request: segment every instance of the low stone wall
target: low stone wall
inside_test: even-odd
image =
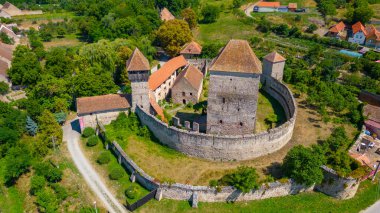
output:
[[[289,120],[280,126],[265,132],[255,134],[232,136],[223,136],[201,133],[190,130],[184,130],[173,126],[169,126],[152,115],[144,111],[137,107],[136,112],[142,123],[147,126],[159,140],[163,144],[188,155],[211,160],[220,160],[224,161],[241,160],[246,160],[272,153],[280,149],[291,139],[296,119],[296,104],[291,92],[287,87],[275,79],[268,77],[263,77],[265,84],[263,89],[272,96],[277,99],[284,109],[286,116]]]
[[[323,166],[325,178],[321,185],[307,187],[290,180],[284,183],[276,182],[262,184],[260,188],[244,194],[232,186],[224,187],[219,191],[217,189],[206,186],[195,186],[177,183],[171,184],[162,183],[145,173],[123,150],[116,142],[113,142],[107,146],[115,154],[118,159],[118,161],[125,169],[131,173],[131,180],[136,181],[149,190],[153,190],[157,189],[156,199],[160,200],[163,198],[178,200],[185,200],[192,201],[193,205],[199,201],[206,202],[213,202],[246,201],[263,199],[297,194],[302,192],[311,191],[315,189],[333,197],[340,199],[347,199],[351,198],[355,195],[359,185],[359,183],[356,179],[348,178],[342,178],[337,175],[335,171]]]

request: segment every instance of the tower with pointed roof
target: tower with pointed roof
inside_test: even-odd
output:
[[[249,45],[248,41],[242,40],[230,40],[222,50],[214,61],[210,68],[210,79],[208,97],[207,120],[207,133],[221,135],[242,135],[254,133],[255,127],[257,106],[259,90],[260,78],[262,71],[262,67],[261,63]]]
[[[286,59],[282,56],[276,52],[272,52],[264,57],[263,64],[263,74],[269,76],[270,76],[278,80],[278,81],[282,81],[283,79],[283,75],[285,64]]]
[[[148,83],[150,68],[149,62],[146,58],[137,47],[133,52],[131,56],[126,63],[126,68],[128,72],[128,77],[131,82],[132,94],[132,111],[134,112],[137,106],[144,110],[149,112],[150,108],[149,95],[149,88]]]

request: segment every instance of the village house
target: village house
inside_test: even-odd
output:
[[[278,80],[278,81],[282,81],[283,77],[283,73],[286,59],[282,56],[276,52],[272,52],[264,57],[263,62],[263,74],[266,75],[270,76]]]
[[[296,12],[298,6],[297,3],[289,3],[287,9],[288,7],[288,11],[291,12]]]
[[[353,25],[352,26],[352,31],[350,36],[348,40],[348,41],[352,43],[356,43],[362,45],[365,43],[366,37],[368,33],[364,26],[361,22],[358,22]]]
[[[345,39],[346,35],[346,31],[345,30],[346,26],[342,21],[338,23],[339,24],[334,25],[331,27],[330,28],[327,35],[331,37],[337,38],[340,39]]]
[[[36,10],[32,11],[28,10],[21,10],[12,4],[8,2],[7,2],[2,5],[0,5],[0,17],[7,18],[11,18],[14,16],[28,15],[32,15],[43,14],[42,10]]]
[[[178,75],[177,79],[174,84],[171,91],[171,96],[173,100],[173,102],[178,103],[186,104],[191,103],[198,103],[199,99],[201,95],[203,84],[203,76],[202,72],[192,65],[190,65]]]
[[[370,26],[368,32],[366,39],[366,46],[375,48],[376,49],[380,49],[380,31],[375,28],[374,26]]]
[[[262,1],[258,3],[257,2],[256,6],[255,6],[253,11],[256,12],[274,12],[278,11],[278,10],[280,7],[280,2],[264,2]]]
[[[13,39],[13,40],[16,45],[20,43],[20,37],[16,34],[14,33],[12,29],[7,26],[3,24],[1,24],[0,28],[0,32],[5,33],[9,38]]]
[[[185,59],[191,59],[199,57],[202,52],[202,46],[196,42],[194,41],[193,41],[184,45],[180,53],[180,54],[184,56]]]
[[[365,122],[364,122],[366,129],[370,131],[372,135],[375,134],[380,140],[380,95],[377,95],[369,92],[363,91],[359,94],[359,99],[366,104],[363,109],[363,113],[366,118]]]
[[[151,75],[148,82],[150,91],[152,91],[154,95],[154,97],[156,101],[157,102],[166,98],[169,94],[170,90],[173,86],[178,74],[180,70],[185,68],[188,64],[187,60],[181,55],[174,58],[173,58],[167,62],[158,70]]]
[[[81,130],[82,130],[86,127],[96,127],[97,119],[101,120],[103,124],[107,125],[113,120],[115,120],[120,113],[123,112],[127,113],[131,106],[131,100],[130,95],[120,94],[109,94],[107,95],[98,96],[90,97],[85,97],[77,98],[76,100],[77,116],[78,114]]]
[[[175,18],[169,10],[165,7],[160,11],[160,19],[163,21],[167,21],[175,19]]]
[[[14,48],[12,45],[5,44],[0,42],[0,81],[3,81],[8,82],[8,77],[7,72],[8,68],[10,68],[13,56],[13,52]]]

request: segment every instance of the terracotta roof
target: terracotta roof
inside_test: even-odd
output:
[[[342,21],[337,24],[333,26],[329,29],[329,32],[336,33],[338,33],[344,30],[345,29],[345,25]]]
[[[360,31],[361,31],[365,34],[363,35],[367,35],[367,32],[365,28],[362,24],[361,22],[359,22],[355,23],[353,26],[352,24],[352,28],[353,34],[355,34]]]
[[[175,18],[169,10],[165,7],[161,10],[160,15],[160,17],[162,21],[167,21],[175,19]]]
[[[87,97],[77,98],[76,103],[77,101],[77,113],[80,114],[86,114],[98,112],[102,112],[112,110],[123,110],[127,109],[131,107],[129,95],[121,94],[110,94],[106,95],[90,97]]]
[[[197,42],[193,41],[192,42],[185,44],[183,48],[180,53],[181,54],[199,54],[197,55],[201,54],[202,50],[202,48]]]
[[[380,33],[372,24],[369,28],[368,32],[367,30],[368,34],[366,37],[367,39],[371,38],[374,38],[376,41],[380,41]]]
[[[203,80],[203,73],[193,65],[189,65],[183,72],[181,72],[177,79],[175,84],[177,84],[177,82],[184,80],[188,82],[194,89],[199,90]]]
[[[149,62],[146,58],[137,47],[136,47],[131,56],[128,60],[126,64],[126,69],[129,71],[141,71],[150,70],[150,67]]]
[[[151,75],[150,74],[149,81],[148,80],[150,90],[154,91],[155,90],[162,84],[177,70],[182,67],[186,66],[188,63],[185,58],[181,55],[174,58],[173,58],[167,62],[158,70]]]
[[[298,7],[297,3],[289,3],[288,6],[289,9],[297,9],[297,5]]]
[[[210,68],[211,71],[236,72],[249,73],[262,73],[262,66],[260,61],[255,54],[251,48],[246,40],[230,40],[227,44],[221,51],[217,57],[214,61]]]
[[[13,54],[13,46],[11,45],[5,44],[0,42],[0,57],[2,57],[10,61],[12,60]]]
[[[0,60],[0,75],[5,76],[3,77],[7,77],[7,70],[9,67],[8,68],[8,63],[4,62],[5,61]]]
[[[364,111],[364,113],[363,114],[368,117],[368,119],[372,120],[376,122],[380,123],[380,107],[378,106],[376,106],[368,104],[366,105],[365,105],[363,109]]]
[[[155,101],[154,96],[151,92],[149,95],[150,104],[155,112],[156,112],[157,116],[158,114],[165,123],[166,119],[164,115],[163,109],[159,106],[157,102]]]
[[[285,58],[275,51],[265,56],[264,59],[268,61],[276,63],[277,62],[281,62],[286,60]]]
[[[260,3],[256,4],[256,6],[261,7],[272,7],[276,8],[280,7],[280,2],[258,2]]]

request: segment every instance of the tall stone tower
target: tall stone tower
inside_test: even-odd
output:
[[[263,74],[269,76],[270,76],[278,80],[278,81],[282,81],[283,79],[283,75],[285,64],[286,59],[282,56],[276,52],[272,52],[264,57],[263,64]]]
[[[126,64],[126,68],[128,72],[128,77],[131,82],[132,92],[132,110],[134,113],[137,105],[144,110],[149,112],[150,108],[149,95],[148,78],[149,80],[150,67],[149,62],[146,58],[141,52],[138,48],[136,48],[129,59]]]
[[[230,40],[226,46],[222,50],[214,61],[210,68],[210,79],[208,97],[207,120],[207,133],[222,135],[241,135],[254,133],[258,98],[260,79],[260,75],[262,72],[262,66],[260,61],[252,50],[247,41],[243,40]]]

